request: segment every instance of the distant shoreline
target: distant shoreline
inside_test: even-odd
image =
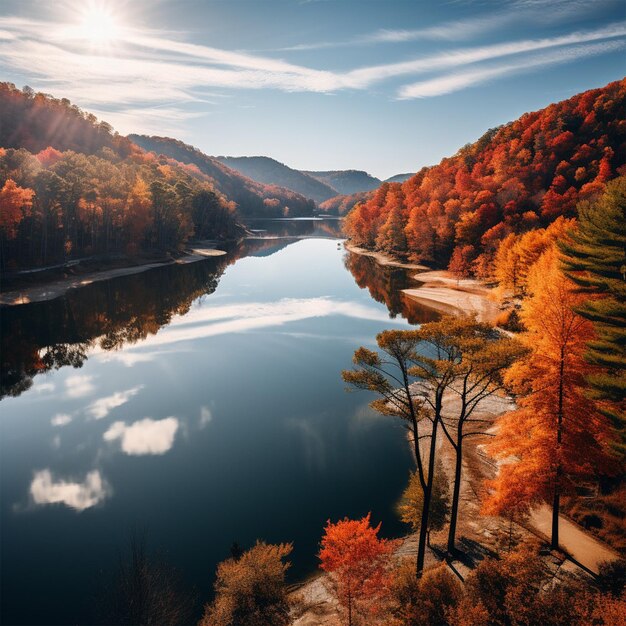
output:
[[[134,265],[128,265],[121,267],[94,271],[69,277],[54,279],[31,285],[26,284],[21,287],[0,293],[0,307],[11,306],[17,306],[28,303],[49,301],[65,295],[68,291],[86,286],[92,283],[140,273],[157,268],[172,265],[182,265],[204,260],[210,257],[218,257],[228,254],[223,250],[199,245],[196,247],[187,249],[180,257],[154,261],[147,259]]]

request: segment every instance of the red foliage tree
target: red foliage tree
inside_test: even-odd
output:
[[[370,513],[358,521],[346,518],[334,524],[328,520],[322,540],[319,556],[322,569],[333,574],[337,579],[339,599],[347,612],[348,626],[352,626],[356,613],[371,608],[373,602],[385,592],[389,556],[393,548],[393,542],[379,538],[378,534],[381,526],[372,527],[370,523]]]

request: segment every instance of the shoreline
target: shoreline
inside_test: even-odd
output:
[[[450,272],[446,270],[434,270],[422,265],[397,261],[385,253],[371,251],[346,242],[345,249],[353,253],[374,258],[380,265],[419,271],[411,277],[420,283],[418,287],[403,289],[402,293],[413,300],[432,309],[442,313],[456,315],[468,313],[475,313],[479,322],[493,322],[500,312],[500,308],[492,295],[494,291],[479,280],[466,278],[458,279]]]
[[[92,283],[145,272],[154,269],[171,265],[183,265],[204,260],[211,257],[217,257],[227,255],[226,251],[210,247],[204,247],[200,244],[196,247],[186,249],[178,258],[165,259],[161,261],[145,261],[136,265],[128,265],[121,267],[88,272],[74,276],[55,279],[38,284],[28,285],[0,293],[0,307],[17,306],[37,302],[49,301],[65,295],[68,291],[86,286]]]

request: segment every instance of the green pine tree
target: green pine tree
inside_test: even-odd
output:
[[[596,333],[595,339],[589,343],[585,357],[588,362],[601,369],[588,377],[591,395],[604,403],[606,415],[613,420],[621,435],[619,446],[623,455],[626,451],[626,417],[625,413],[626,381],[626,176],[621,176],[608,184],[603,195],[594,202],[581,202],[578,207],[578,228],[570,234],[570,241],[560,242],[565,272],[590,297],[576,312],[593,322]]]

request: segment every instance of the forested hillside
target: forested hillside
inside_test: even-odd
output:
[[[258,182],[269,185],[277,185],[284,187],[311,199],[318,203],[337,195],[337,190],[312,176],[289,167],[271,158],[262,156],[252,157],[231,157],[219,156],[215,158],[225,165]]]
[[[599,89],[590,90],[537,112],[529,113],[502,127],[490,130],[475,143],[465,146],[454,156],[443,160],[439,165],[424,168],[403,184],[383,183],[369,200],[356,206],[346,219],[345,230],[356,244],[402,256],[437,266],[446,266],[452,261],[454,269],[484,277],[493,273],[493,260],[499,245],[506,237],[549,225],[557,218],[575,216],[577,202],[594,197],[603,190],[605,183],[624,170],[626,155],[626,78]]]
[[[0,266],[2,270],[38,267],[92,255],[162,253],[180,249],[190,237],[218,239],[237,237],[243,232],[236,219],[235,204],[216,191],[212,181],[197,168],[146,152],[113,132],[110,126],[103,123],[64,100],[59,100],[5,83],[0,86]]]
[[[36,93],[29,87],[20,90],[10,83],[0,83],[0,146],[4,148],[22,148],[34,153],[41,151],[50,146],[61,151],[71,150],[92,155],[102,148],[109,148],[124,158],[133,152],[134,148],[130,140],[115,133],[110,125],[103,121],[98,121],[94,115],[83,111],[65,98],[59,99],[44,93]]]
[[[236,203],[240,214],[246,216],[266,216],[270,217],[289,216],[304,216],[311,215],[315,208],[315,203],[301,195],[283,187],[256,182],[225,165],[218,160],[203,153],[197,149],[173,138],[139,135],[129,135],[129,139],[146,150],[173,158],[182,163],[192,164],[211,179],[217,190]]]
[[[346,195],[337,195],[325,201],[319,205],[319,209],[324,212],[341,216],[345,215],[352,210],[355,205],[368,201],[373,195],[375,191],[367,191]]]

